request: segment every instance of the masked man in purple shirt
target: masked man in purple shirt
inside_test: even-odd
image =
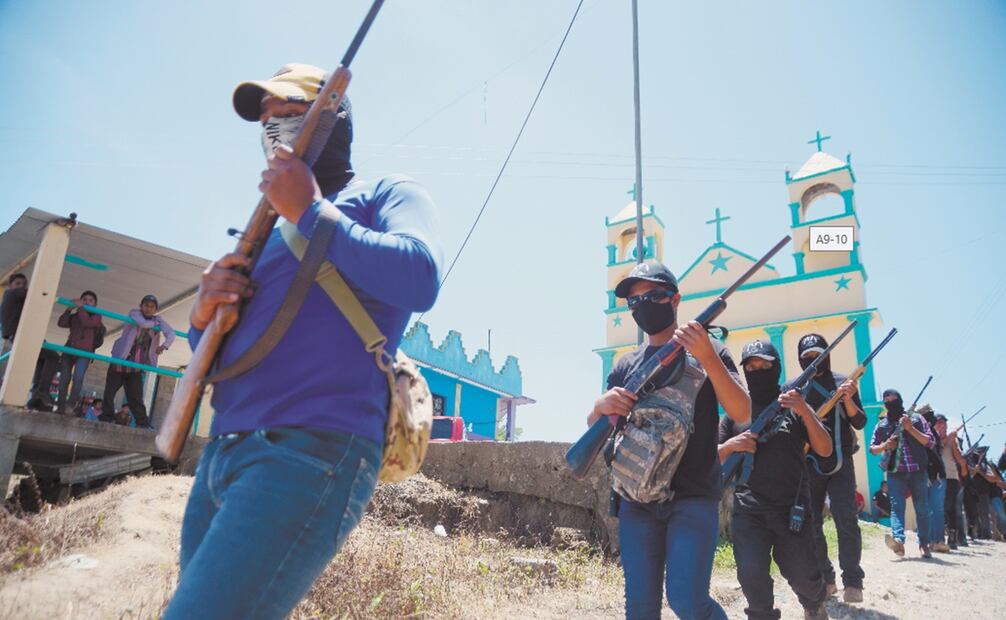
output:
[[[870,452],[875,455],[882,455],[881,466],[887,471],[891,506],[891,533],[886,536],[887,545],[899,557],[904,555],[904,519],[907,497],[910,490],[914,505],[921,556],[931,559],[930,542],[930,511],[928,503],[928,475],[926,467],[929,450],[935,448],[935,441],[928,424],[922,416],[913,412],[905,411],[900,393],[892,388],[882,392],[887,415],[876,425],[871,442]]]

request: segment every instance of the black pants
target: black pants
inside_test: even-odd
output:
[[[981,539],[993,539],[992,528],[990,497],[985,493],[978,494],[978,504],[977,525]]]
[[[52,380],[58,369],[60,356],[56,352],[46,349],[40,350],[33,376],[32,391],[32,396],[48,395]]]
[[[959,489],[959,481],[956,479],[946,479],[946,488],[943,508],[944,512],[945,525],[947,532],[947,540],[956,545],[958,533],[961,529],[958,520],[958,515],[956,502]]]
[[[806,522],[800,533],[794,533],[789,530],[789,510],[764,513],[751,513],[738,508],[735,504],[732,535],[738,579],[748,604],[744,611],[750,619],[779,619],[782,613],[774,607],[773,579],[770,575],[770,560],[774,559],[782,575],[786,579],[805,609],[816,610],[826,599],[825,583],[815,557],[813,532]]]
[[[865,574],[861,566],[862,541],[855,498],[856,488],[855,470],[850,449],[844,449],[845,456],[841,470],[829,476],[821,476],[812,467],[808,468],[810,481],[812,521],[816,560],[820,571],[827,583],[836,583],[835,570],[828,556],[828,547],[823,531],[823,512],[826,493],[830,501],[830,509],[837,529],[839,553],[839,564],[842,571],[842,580],[845,587],[862,588]]]
[[[116,411],[115,398],[120,388],[124,388],[127,402],[137,426],[145,426],[149,423],[143,399],[143,372],[121,372],[113,370],[113,366],[109,366],[103,398],[103,413],[101,418],[106,421],[114,420]]]

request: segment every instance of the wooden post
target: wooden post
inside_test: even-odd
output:
[[[5,433],[0,433],[0,490],[3,494],[0,498],[0,500],[7,498],[9,484],[15,461],[19,440],[17,436]]]
[[[27,400],[36,363],[50,320],[69,242],[71,224],[53,222],[46,227],[29,281],[28,291],[0,392],[0,404],[23,407]]]

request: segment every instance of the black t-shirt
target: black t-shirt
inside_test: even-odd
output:
[[[879,489],[873,496],[874,504],[878,506],[884,511],[890,515],[891,509],[889,496]]]
[[[832,371],[831,376],[815,377],[811,382],[811,386],[806,395],[806,399],[811,408],[816,411],[827,401],[833,391],[848,378],[844,375]],[[854,436],[852,428],[861,429],[865,426],[866,418],[861,412],[863,407],[858,393],[853,396],[853,400],[859,411],[845,411],[846,417],[841,420],[841,446],[845,455],[849,455],[853,446]],[[841,400],[821,421],[830,434],[834,432],[835,417],[838,412],[838,406],[845,406]]]
[[[671,484],[676,497],[702,497],[719,498],[721,472],[716,443],[719,404],[711,381],[707,378],[699,390],[695,405],[694,430]],[[628,376],[658,350],[659,346],[645,346],[626,354],[618,360],[608,377],[607,388],[623,387]],[[727,348],[716,340],[712,340],[713,345],[727,369],[739,380],[736,367]]]
[[[787,410],[773,422],[765,428],[760,436],[769,438],[759,444],[754,455],[754,466],[746,484],[738,484],[735,489],[735,507],[746,512],[762,512],[787,511],[799,500],[803,506],[809,505],[809,479],[806,472],[804,447],[809,441],[805,425],[792,411]],[[738,425],[724,415],[719,424],[719,442],[723,444],[728,439],[743,432],[750,425]],[[769,403],[753,403],[752,410],[760,413]]]

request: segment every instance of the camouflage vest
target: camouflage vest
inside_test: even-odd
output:
[[[611,466],[614,490],[624,497],[633,501],[645,503],[671,500],[674,494],[671,483],[694,429],[695,404],[700,389],[708,375],[692,356],[688,355],[679,378],[641,398],[632,409],[623,432],[618,438]]]

